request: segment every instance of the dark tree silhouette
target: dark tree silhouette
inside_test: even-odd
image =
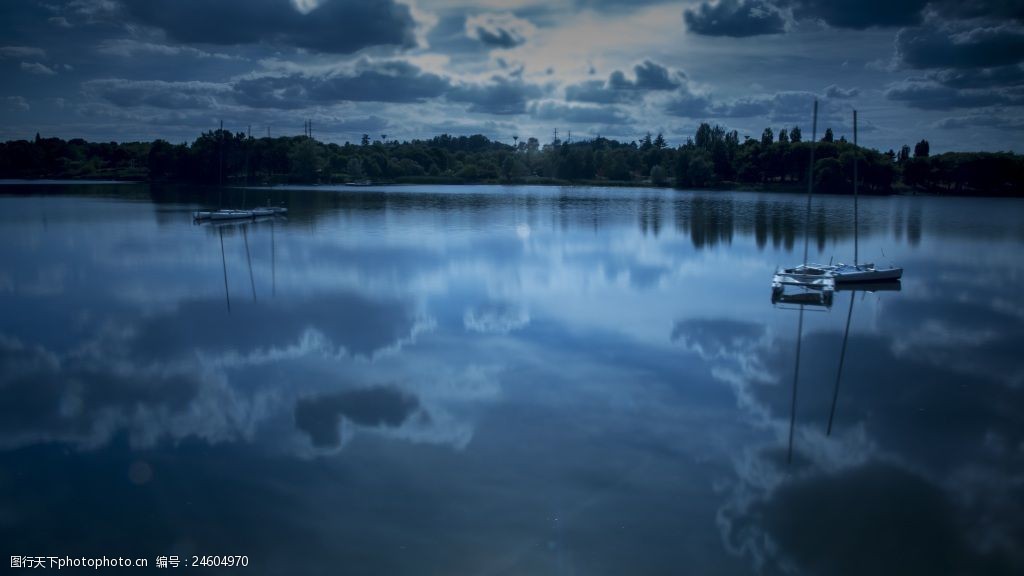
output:
[[[930,146],[927,140],[922,139],[921,141],[916,144],[915,143],[913,157],[916,158],[926,158],[929,156]]]

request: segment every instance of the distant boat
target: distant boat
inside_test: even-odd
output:
[[[826,307],[831,306],[832,297],[835,287],[835,280],[831,272],[823,267],[807,263],[811,206],[811,198],[813,187],[814,147],[816,138],[818,103],[815,99],[813,110],[812,133],[808,174],[808,188],[805,221],[804,264],[789,268],[778,268],[772,278],[772,303],[791,302],[801,304],[808,300],[816,300]],[[785,289],[790,286],[795,286],[803,289],[811,294],[786,295]]]
[[[897,281],[901,278],[903,269],[898,267],[886,267],[878,268],[872,263],[853,265],[840,263],[833,265],[809,264],[799,265],[792,268],[784,268],[777,271],[776,275],[805,278],[812,280],[827,276],[831,277],[836,285],[855,283],[873,283]]]
[[[344,186],[371,186],[375,184],[367,179],[362,180],[344,182]]]
[[[244,226],[253,223],[261,223],[287,220],[286,214],[272,214],[274,215],[259,216],[251,218],[225,219],[211,219],[207,218],[201,219],[194,219],[193,223],[200,226],[223,227],[231,227]]]
[[[853,174],[854,192],[854,264],[839,264],[827,267],[830,272],[839,284],[868,282],[873,283],[899,280],[902,276],[903,271],[902,267],[876,267],[874,263],[858,264],[859,246],[858,190],[859,181],[857,174],[857,167],[859,163],[856,158],[857,146],[857,111],[853,110],[853,128],[855,157]]]
[[[784,284],[800,284],[800,279],[805,279],[809,282],[808,286],[813,287],[816,279],[828,276],[833,279],[833,286],[858,283],[878,283],[899,281],[903,272],[902,268],[893,266],[879,267],[872,263],[860,264],[858,260],[859,252],[859,240],[858,195],[859,180],[857,176],[857,168],[858,162],[855,155],[853,176],[854,188],[854,264],[839,263],[834,265],[810,264],[806,262],[806,238],[805,242],[805,263],[794,267],[779,269],[773,278],[773,294]],[[813,145],[812,143],[811,162],[808,187],[808,215],[810,208],[810,199],[813,177]],[[854,143],[855,153],[857,149],[857,111],[853,110]],[[817,111],[817,103],[815,103],[814,114],[814,124],[816,129]],[[779,283],[780,275],[790,281]],[[812,142],[816,136],[812,135]]]
[[[258,208],[242,210],[232,209],[225,209],[210,211],[197,211],[193,213],[194,220],[234,220],[253,219],[278,215],[283,215],[287,213],[287,208],[281,207],[266,207],[264,208]]]
[[[777,270],[772,279],[772,303],[803,304],[831,307],[834,292],[836,288],[835,279],[831,273],[819,269],[806,266],[799,266],[795,268]],[[786,294],[786,286],[796,286],[806,290],[793,294]]]

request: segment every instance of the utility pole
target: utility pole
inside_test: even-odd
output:
[[[223,120],[220,120],[220,125],[218,133],[218,150],[219,154],[218,175],[218,186],[221,186],[223,183]]]

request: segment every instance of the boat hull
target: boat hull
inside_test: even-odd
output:
[[[872,265],[857,266],[849,265],[837,265],[830,272],[835,279],[837,284],[889,282],[901,279],[902,275],[903,269],[898,267],[878,268]]]
[[[211,220],[215,221],[226,220],[235,220],[252,219],[277,215],[282,215],[287,213],[287,209],[279,207],[245,210],[228,210],[206,211],[198,211],[193,213],[194,220]]]

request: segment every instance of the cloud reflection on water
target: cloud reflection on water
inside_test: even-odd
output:
[[[261,494],[272,520],[318,532],[344,523],[339,511],[356,509],[361,531],[344,532],[372,553],[398,532],[410,542],[434,534],[445,550],[466,552],[484,547],[507,567],[543,570],[562,562],[589,571],[679,565],[684,550],[696,566],[760,567],[763,572],[840,572],[858,564],[844,544],[896,524],[911,532],[904,560],[990,571],[1024,565],[1019,547],[1024,436],[1014,416],[1024,404],[1013,345],[1021,338],[1016,229],[999,210],[982,231],[940,200],[899,198],[866,200],[861,251],[885,250],[908,269],[902,292],[858,295],[834,432],[826,437],[825,424],[842,334],[841,313],[808,314],[797,408],[794,464],[785,465],[795,314],[771,308],[766,279],[776,264],[791,261],[803,238],[801,197],[752,194],[465,188],[445,193],[410,186],[387,192],[277,191],[291,206],[290,220],[224,232],[226,252],[220,260],[220,233],[188,224],[188,205],[110,201],[85,196],[0,198],[0,239],[11,266],[0,283],[0,389],[5,397],[0,443],[10,459],[56,444],[82,448],[99,458],[126,437],[131,450],[153,457],[151,486],[168,476],[158,457],[193,459],[197,479],[218,467],[189,449],[260,471],[245,494]],[[851,253],[847,199],[828,198],[815,207],[811,250],[820,259]],[[58,263],[65,268],[59,293],[33,290],[33,282]],[[897,567],[890,540],[877,538],[874,558]],[[980,257],[993,280],[964,287]],[[925,543],[946,542],[945,556],[923,557]],[[371,554],[372,565],[412,566]],[[303,494],[275,492],[277,484],[303,486]],[[824,522],[845,515],[852,521],[828,531]],[[52,210],[44,232],[35,215]],[[426,511],[415,518],[401,513],[404,506]],[[243,240],[251,247],[252,282]],[[466,558],[473,569],[494,565]]]

